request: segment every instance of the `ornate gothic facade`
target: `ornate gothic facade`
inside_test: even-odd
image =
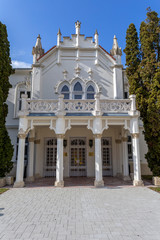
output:
[[[16,69],[15,74],[10,77],[10,81],[13,87],[10,91],[8,99],[9,108],[9,112],[7,120],[7,127],[15,148],[13,159],[15,165],[13,173],[15,169],[16,180],[13,187],[24,187],[24,180],[33,182],[36,177],[56,177],[55,186],[64,186],[64,177],[79,176],[95,177],[94,186],[103,186],[103,176],[118,176],[127,181],[133,175],[133,185],[142,185],[141,174],[149,174],[149,170],[144,156],[147,150],[142,133],[143,127],[139,120],[139,114],[136,108],[134,95],[128,96],[128,82],[121,61],[122,52],[118,45],[115,35],[113,41],[113,46],[109,54],[98,42],[98,35],[97,30],[94,35],[94,42],[92,37],[84,37],[80,32],[80,21],[75,22],[75,33],[71,37],[64,37],[62,42],[60,29],[57,35],[57,45],[53,47],[48,51],[44,53],[39,35],[37,38],[36,44],[32,51],[33,57],[32,69]]]

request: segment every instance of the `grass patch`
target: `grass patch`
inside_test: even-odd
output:
[[[150,189],[155,191],[159,193],[160,193],[160,187],[150,187]]]
[[[152,182],[152,177],[154,176],[151,175],[142,175],[142,180],[151,180]]]
[[[8,190],[10,189],[7,188],[0,188],[0,194],[1,194],[7,191]]]

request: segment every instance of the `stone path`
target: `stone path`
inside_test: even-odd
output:
[[[67,187],[81,187],[79,186],[88,187],[94,187],[94,182],[95,178],[91,177],[67,177],[69,178],[64,178],[64,186]],[[133,185],[132,181],[123,181],[122,179],[115,177],[103,177],[104,183],[105,186],[108,187],[116,186],[127,187],[133,187]],[[31,183],[26,183],[26,186],[29,187],[49,187],[47,186],[53,187],[56,179],[51,177],[47,178],[40,178],[35,180],[35,182]],[[147,186],[152,185],[151,181],[144,181],[145,186]]]
[[[160,195],[146,187],[114,187],[106,187],[98,189],[91,187],[68,187],[63,189],[51,187],[44,187],[16,189],[11,189],[0,196],[0,239],[5,240],[16,239],[27,240],[47,240],[51,239],[60,240],[131,240],[160,240]]]

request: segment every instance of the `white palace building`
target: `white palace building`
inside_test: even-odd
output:
[[[53,47],[48,51],[44,53],[39,35],[37,38],[36,44],[32,51],[33,57],[33,61],[32,68],[24,69],[15,69],[15,74],[10,76],[11,87],[8,98],[9,112],[6,125],[14,147],[14,168],[11,172],[17,177],[13,187],[24,187],[24,181],[34,181],[35,178],[48,177],[55,177],[55,186],[64,187],[66,177],[95,177],[94,185],[97,187],[104,185],[103,177],[108,176],[117,176],[127,180],[133,175],[133,185],[138,186],[143,185],[141,175],[151,174],[144,156],[147,151],[147,149],[142,132],[144,127],[139,119],[139,113],[136,109],[135,99],[134,95],[128,96],[128,82],[121,61],[122,52],[118,45],[115,35],[113,41],[113,46],[109,54],[104,48],[99,45],[97,30],[94,35],[94,42],[92,37],[85,37],[80,32],[81,23],[78,20],[75,24],[75,33],[68,37],[64,37],[62,42],[60,29],[57,35],[57,45]]]

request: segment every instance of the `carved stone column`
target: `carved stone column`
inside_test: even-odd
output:
[[[33,171],[34,167],[34,144],[35,136],[35,132],[36,131],[32,130],[29,135],[29,140],[28,138],[29,144],[29,152],[28,167],[28,175],[26,180],[29,182],[33,182],[34,180],[34,175]]]
[[[16,177],[16,182],[15,182],[13,187],[16,188],[24,187],[23,174],[24,176],[24,158],[25,142],[26,134],[23,132],[22,132],[18,134],[19,139],[18,152],[17,166]]]
[[[117,165],[117,177],[122,177],[122,168],[121,164],[122,166],[121,162],[122,150],[122,140],[117,138],[116,140],[115,138],[116,147],[116,151]]]
[[[128,181],[126,180],[130,180],[129,173],[128,158],[128,148],[127,141],[128,143],[127,133],[125,132],[123,137],[122,138],[123,154],[123,180]]]
[[[95,140],[95,181],[94,183],[95,187],[100,187],[104,186],[104,183],[102,175],[103,175],[102,172],[102,159],[101,144],[101,139],[102,135],[100,134],[94,134]]]
[[[63,141],[64,135],[62,134],[57,134],[57,158],[56,173],[56,179],[55,186],[60,187],[64,187],[63,172]]]
[[[131,136],[132,134],[132,139],[133,153],[133,157],[134,173],[134,178],[133,185],[136,186],[142,186],[144,185],[142,180],[141,179],[141,174],[140,159],[139,144],[139,133],[132,133]]]

